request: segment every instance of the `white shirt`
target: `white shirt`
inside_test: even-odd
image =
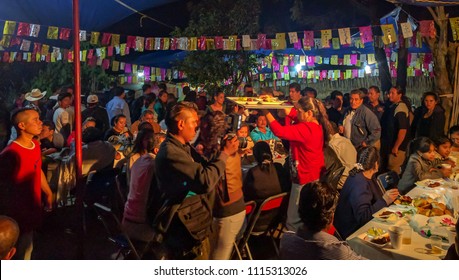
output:
[[[55,125],[55,131],[59,133],[60,133],[61,130],[63,126],[70,123],[70,117],[68,112],[64,109],[60,107],[54,112],[53,119],[53,121]]]
[[[355,111],[353,110],[347,114],[343,121],[344,131],[344,136],[349,139],[351,138],[352,121],[354,114],[355,116]]]

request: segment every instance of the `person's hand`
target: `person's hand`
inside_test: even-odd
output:
[[[53,205],[53,199],[52,195],[48,195],[47,197],[46,195],[46,200],[45,211],[49,212],[52,211]]]
[[[344,134],[344,126],[340,125],[339,128],[339,134]]]
[[[292,109],[293,108],[284,108],[284,111],[287,116],[289,115]]]
[[[118,152],[116,152],[115,156],[115,160],[120,160],[121,158],[121,154]]]
[[[239,148],[239,142],[238,137],[234,137],[228,140],[226,135],[225,138],[225,146],[224,146],[222,151],[226,153],[227,155],[231,156],[238,152]]]
[[[368,145],[364,142],[362,142],[361,145],[363,147],[367,147]]]
[[[385,192],[382,198],[384,199],[387,205],[391,205],[390,204],[395,201],[395,199],[399,196],[399,192],[398,189],[390,189]]]
[[[396,158],[398,155],[398,147],[396,147],[394,146],[391,151],[392,155],[394,155]]]
[[[450,159],[448,159],[444,162],[451,165],[453,169],[454,168],[456,167],[456,162]]]
[[[270,111],[266,109],[263,109],[259,110],[259,115],[264,116],[268,115],[270,112]]]

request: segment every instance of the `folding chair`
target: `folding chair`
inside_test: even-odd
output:
[[[269,236],[272,242],[277,255],[279,257],[279,250],[275,239],[274,234],[278,229],[282,216],[283,202],[288,200],[284,199],[287,197],[288,193],[285,192],[280,194],[272,196],[264,200],[260,207],[256,211],[245,232],[240,244],[240,249],[246,247],[249,259],[253,260],[252,254],[249,247],[248,243],[250,236]],[[260,222],[259,218],[263,215],[264,217],[266,215],[269,214],[269,219],[264,220]],[[280,232],[279,235],[280,238]]]
[[[251,219],[255,211],[256,207],[256,202],[252,200],[245,203],[245,207],[246,213],[244,224],[237,236],[235,241],[234,242],[234,249],[233,253],[234,255],[234,250],[237,254],[239,259],[241,260],[243,259],[241,253],[239,249],[239,244],[242,239],[244,235],[245,230],[251,221]]]
[[[98,203],[94,203],[93,205],[96,212],[98,218],[102,223],[108,235],[108,239],[114,243],[117,247],[118,251],[115,259],[118,260],[120,256],[123,256],[123,259],[127,259],[129,257],[136,259],[142,259],[133,243],[124,231],[122,230],[120,222],[116,215],[112,212],[110,208]],[[146,243],[144,247],[145,249]]]
[[[117,192],[116,193],[116,203],[117,213],[121,213],[121,216],[118,216],[121,218],[124,211],[124,209],[127,199],[129,191],[129,187],[126,180],[126,173],[122,172],[115,177],[116,187]]]
[[[397,186],[399,181],[399,176],[396,172],[392,171],[388,171],[390,172],[383,173],[377,176],[377,181],[380,186],[385,190],[387,190],[393,188]]]

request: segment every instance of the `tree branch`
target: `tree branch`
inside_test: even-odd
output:
[[[432,8],[433,7],[428,6],[427,8],[430,13],[432,16],[434,20],[438,25],[440,24],[436,13],[435,12]]]

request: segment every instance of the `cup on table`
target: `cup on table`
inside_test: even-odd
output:
[[[432,235],[430,238],[431,248],[431,252],[434,254],[440,254],[442,251],[442,239],[441,237],[436,235]]]
[[[451,164],[444,163],[440,165],[442,166],[441,167],[445,169],[452,169],[452,168]]]
[[[402,245],[402,241],[404,229],[402,227],[396,226],[391,226],[388,231],[389,233],[390,238],[392,246],[395,249],[400,249],[401,245]]]
[[[412,241],[412,232],[413,232],[412,228],[408,225],[402,225],[401,228],[403,229],[402,238],[402,244],[405,245],[410,245]]]

